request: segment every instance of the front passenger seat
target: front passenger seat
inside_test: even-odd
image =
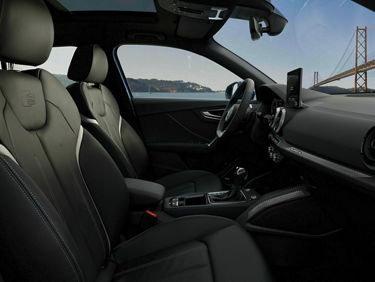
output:
[[[106,55],[103,49],[96,44],[78,47],[75,52],[70,65],[68,73],[68,78],[78,82],[68,87],[68,90],[75,101],[82,115],[85,126],[102,144],[113,158],[125,177],[145,179],[149,171],[149,159],[145,144],[137,133],[126,120],[121,117],[119,106],[111,91],[101,83],[106,79],[108,68],[108,63]],[[220,179],[215,175],[209,172],[200,170],[188,170],[171,174],[155,181],[165,186],[166,190],[166,196],[172,196],[195,192],[209,192],[222,190],[222,185]]]
[[[236,222],[221,217],[203,216],[182,217],[153,227],[127,241],[120,242],[121,231],[125,229],[129,203],[129,195],[121,173],[111,158],[98,142],[82,127],[79,112],[72,99],[64,87],[52,74],[42,69],[34,69],[24,72],[0,70],[0,269],[5,281],[54,282],[127,282],[216,281],[220,282],[271,281],[268,269],[254,241]],[[45,3],[40,0],[2,0],[0,11],[0,61],[34,66],[43,64],[49,56],[54,40],[54,30],[52,18]]]

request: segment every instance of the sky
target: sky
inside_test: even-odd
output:
[[[279,83],[286,83],[286,72],[300,67],[304,68],[303,87],[310,87],[313,83],[313,77],[314,71],[318,71],[320,80],[329,77],[347,48],[347,56],[343,61],[347,63],[340,68],[343,70],[354,67],[354,53],[349,57],[350,52],[354,50],[354,40],[348,45],[353,36],[356,26],[375,28],[375,13],[351,1],[345,0],[273,0],[272,2],[284,15],[289,21],[284,30],[280,35],[274,37],[266,35],[256,41],[250,40],[248,21],[230,19],[214,37],[216,41],[243,58],[265,73]],[[119,48],[118,55],[124,71],[127,77],[148,79],[153,78],[169,80],[181,80],[195,82],[216,90],[222,90],[231,82],[240,80],[237,76],[213,62],[200,56],[187,51],[164,47],[127,45]],[[66,74],[75,49],[74,47],[60,47],[53,50],[48,61],[41,66],[53,73]],[[368,34],[368,60],[375,59],[375,29],[369,29]],[[328,84],[349,88],[354,86],[354,76]],[[369,87],[375,88],[375,70],[368,72],[369,80]]]
[[[137,78],[147,78],[145,79],[155,78],[165,80],[180,80],[194,82],[212,89],[216,91],[225,89],[227,85],[235,81],[240,81],[241,78],[214,62],[206,58],[188,51],[173,48],[156,46],[123,45],[118,49],[118,56],[126,77]]]
[[[375,27],[375,13],[351,1],[345,0],[275,0],[271,3],[279,9],[289,21],[281,35],[275,36],[265,35],[257,41],[252,41],[245,35],[249,33],[249,28],[247,22],[233,19],[227,22],[224,26],[213,38],[221,44],[242,57],[278,82],[285,83],[287,72],[300,67],[304,69],[303,87],[310,87],[313,83],[314,71],[318,71],[321,78],[328,78],[339,61],[355,31],[356,26],[365,27],[363,26]],[[368,30],[368,59],[375,59],[375,30]],[[350,77],[339,82],[335,82],[330,84],[346,87],[354,87],[354,78]],[[354,67],[354,53],[348,60],[343,70]],[[375,70],[369,73],[369,85],[375,87]],[[354,40],[348,50],[354,50]]]

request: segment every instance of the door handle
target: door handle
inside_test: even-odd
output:
[[[204,118],[214,120],[220,120],[223,112],[224,112],[224,109],[217,109],[213,110],[209,110],[201,111],[201,114]]]

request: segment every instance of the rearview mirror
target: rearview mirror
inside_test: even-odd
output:
[[[271,36],[275,36],[281,33],[286,25],[288,21],[277,8],[270,4],[270,2],[265,1],[264,3],[271,5],[267,8],[263,8],[263,9],[251,7],[239,6],[235,6],[235,7],[230,17],[249,21],[250,33],[252,40],[258,40],[262,35],[266,33]]]
[[[254,40],[254,41],[260,39],[263,33],[262,30],[262,25],[260,21],[255,17],[251,17],[249,21],[250,31],[251,39]]]

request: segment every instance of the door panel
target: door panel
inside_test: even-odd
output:
[[[205,144],[211,142],[216,135],[216,128],[218,123],[218,119],[213,119],[203,116],[202,112],[209,112],[224,109],[228,101],[218,100],[220,101],[213,100],[209,101],[205,100],[175,99],[149,99],[141,98],[139,99],[134,99],[134,105],[144,136],[146,144],[151,145],[154,143],[185,143],[185,145],[192,144]]]
[[[202,169],[214,171],[218,171],[229,158],[221,153],[221,150],[209,151],[207,146],[216,136],[216,130],[219,119],[207,118],[204,113],[208,112],[217,115],[221,114],[228,101],[222,100],[180,99],[153,99],[139,98],[133,100],[134,105],[145,142],[149,150],[156,174],[160,176],[164,174],[183,169]]]

